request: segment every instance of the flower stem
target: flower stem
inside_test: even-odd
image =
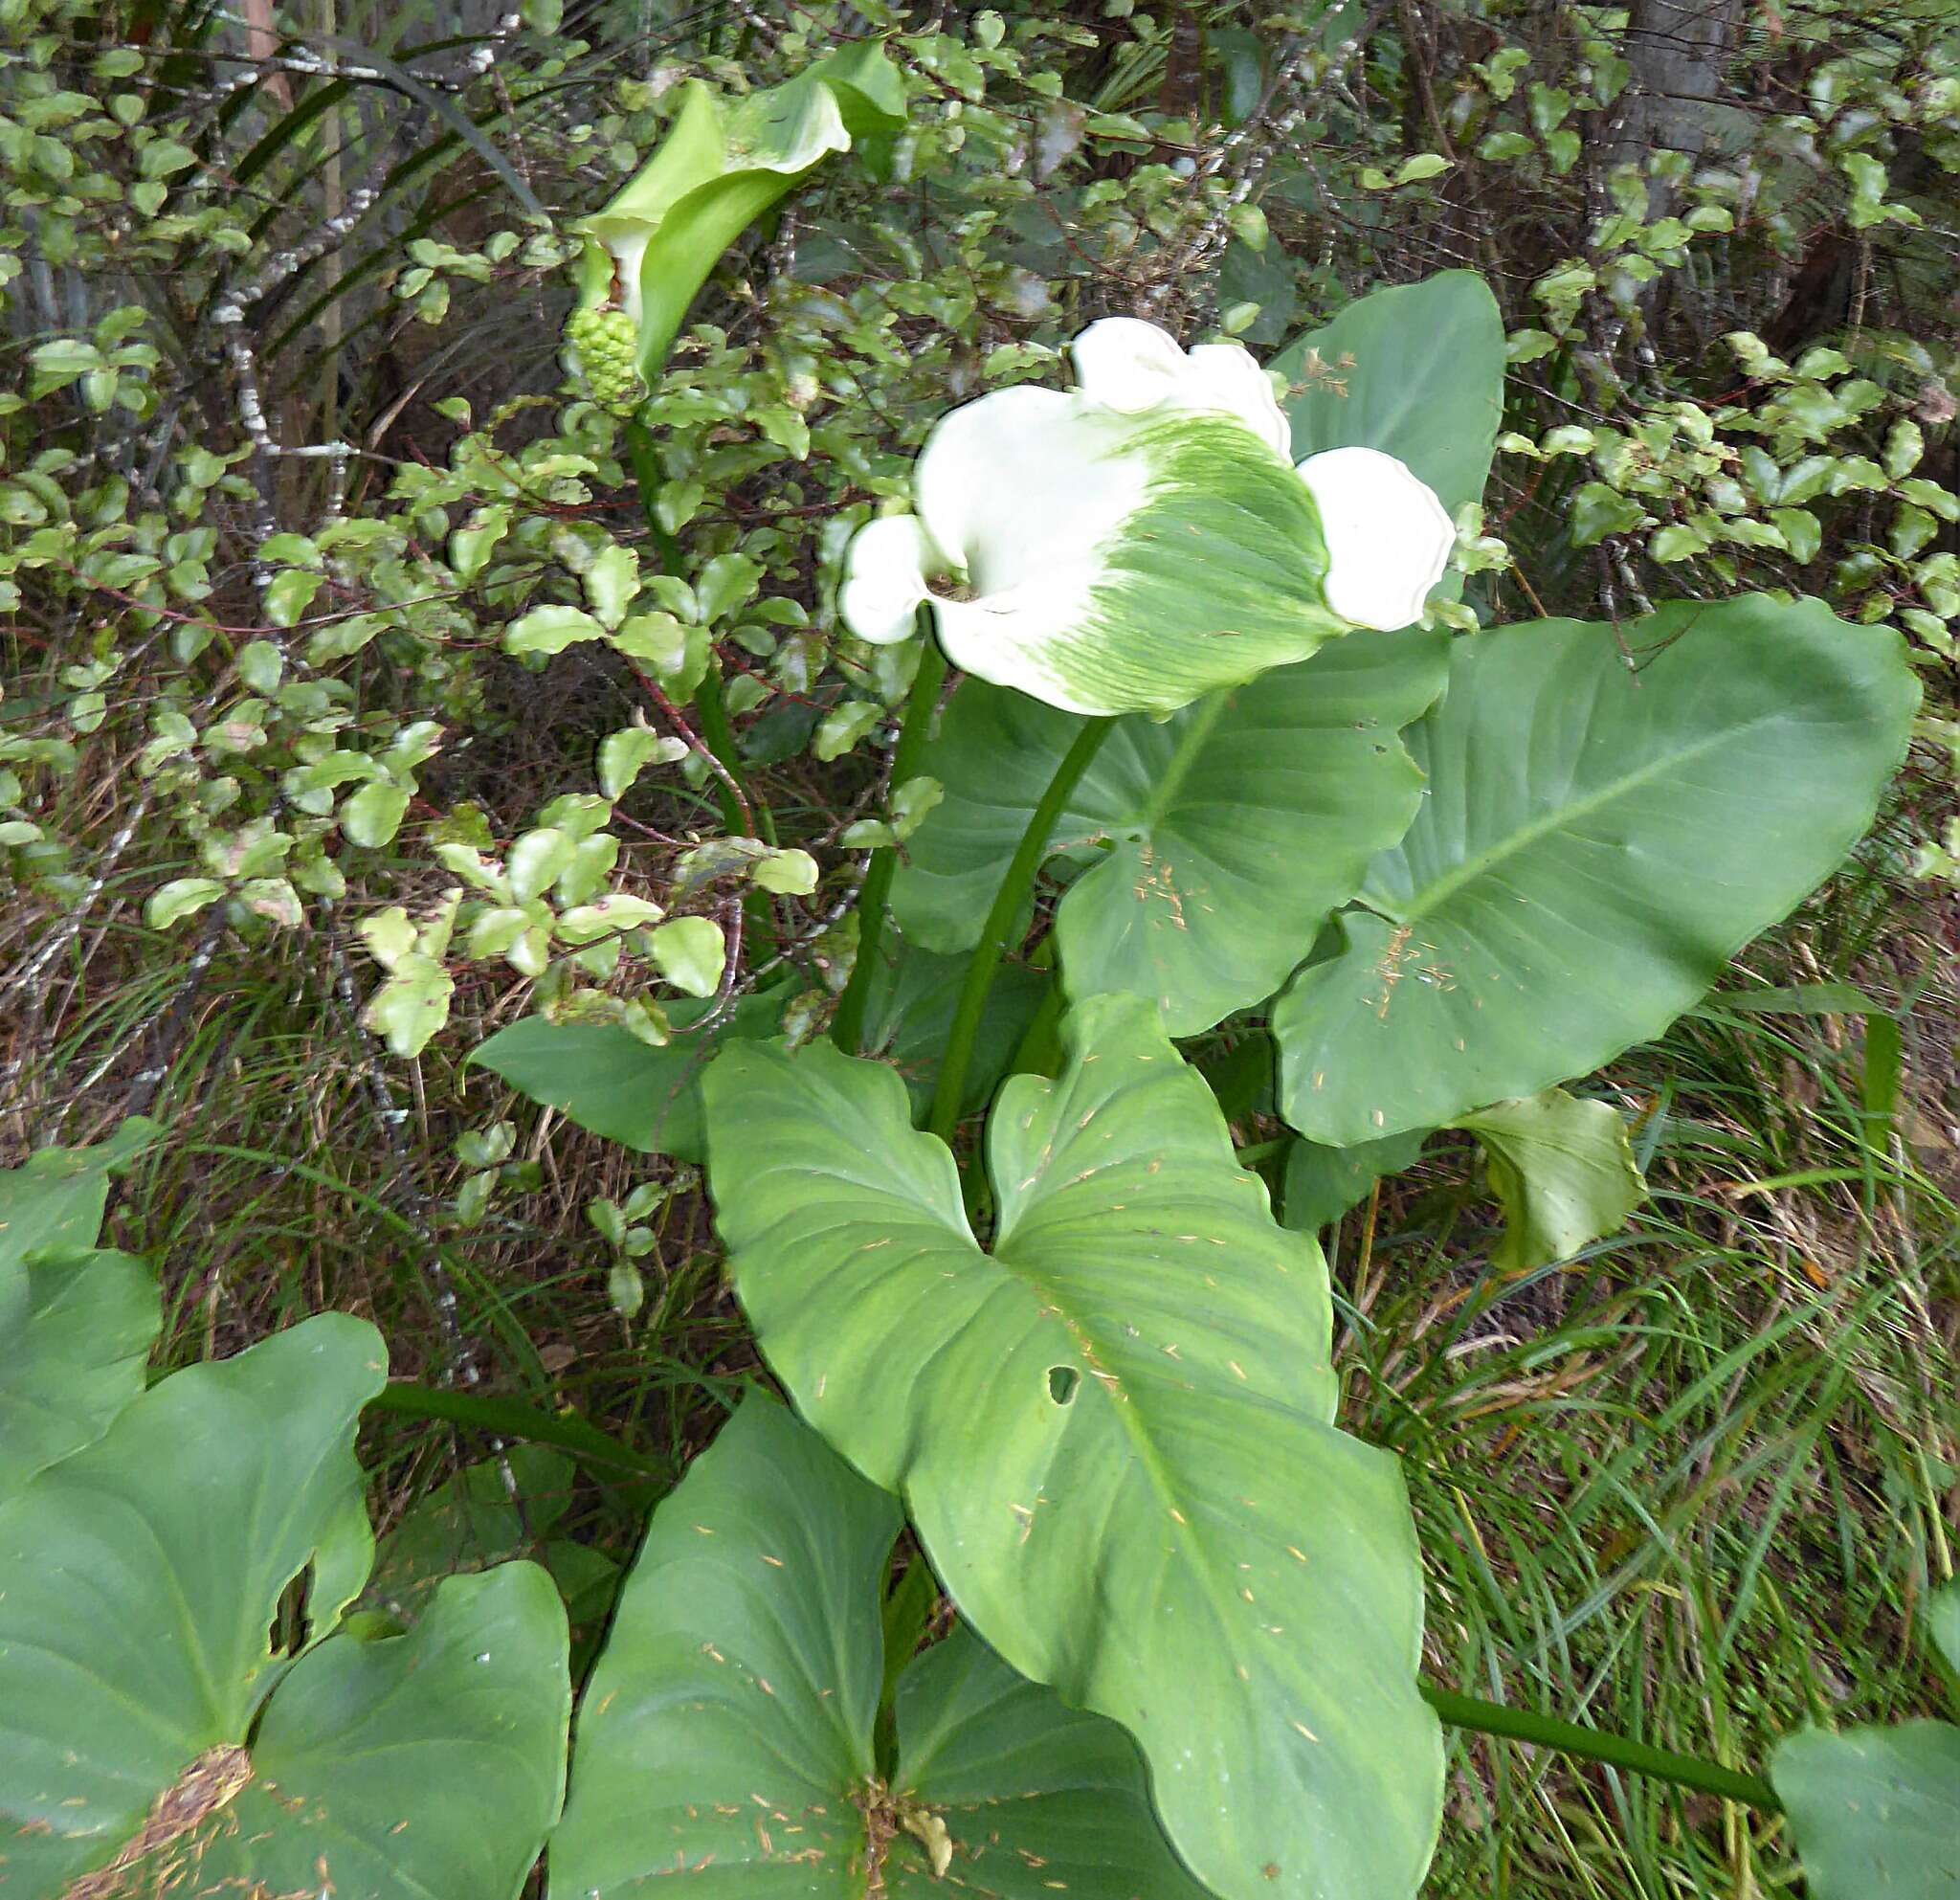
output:
[[[864,1020],[886,920],[889,893],[899,857],[894,845],[874,848],[858,903],[858,941],[855,965],[838,1003],[832,1029],[833,1043],[845,1054],[855,1056],[860,1052]],[[932,635],[927,610],[921,610],[923,645],[893,755],[889,784],[894,792],[915,775],[947,673],[947,660]]]
[[[1446,1724],[1469,1731],[1511,1738],[1634,1772],[1771,1813],[1782,1812],[1782,1805],[1770,1782],[1704,1759],[1657,1749],[1635,1740],[1518,1709],[1478,1700],[1422,1683],[1420,1692]]]
[[[740,771],[739,755],[723,695],[723,684],[716,660],[712,656],[695,694],[702,736],[720,768],[721,783],[717,789],[728,829],[761,836],[771,847],[776,843],[774,822],[768,807],[757,802]]]
[[[1075,788],[1113,726],[1113,718],[1088,719],[1058,766],[1029,822],[995,896],[967,967],[963,988],[941,1063],[927,1125],[930,1130],[950,1146],[960,1116],[968,1074],[988,995],[1010,935],[1046,853],[1050,835]]]

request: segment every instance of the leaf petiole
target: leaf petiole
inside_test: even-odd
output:
[[[1459,1729],[1514,1739],[1633,1772],[1771,1813],[1781,1813],[1783,1804],[1768,1781],[1704,1759],[1659,1749],[1628,1738],[1523,1710],[1465,1696],[1423,1683],[1419,1691],[1444,1723]]]

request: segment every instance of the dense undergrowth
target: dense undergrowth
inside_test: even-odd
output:
[[[363,1440],[399,1578],[552,1547],[585,1665],[647,1516],[763,1370],[694,1168],[629,1151],[528,1101],[471,1056],[530,1012],[635,1022],[794,977],[804,1021],[835,1008],[869,850],[918,820],[888,780],[903,671],[836,622],[839,558],[948,402],[1058,373],[1064,342],[1093,317],[1145,313],[1191,341],[1222,329],[1267,356],[1369,290],[1470,267],[1492,286],[1509,341],[1503,436],[1481,520],[1459,521],[1460,624],[1635,616],[1656,602],[1788,586],[1910,637],[1927,704],[1880,823],[1830,884],[1741,958],[1709,1002],[1594,1080],[1625,1116],[1651,1193],[1627,1228],[1551,1264],[1508,1268],[1470,1140],[1445,1133],[1329,1224],[1344,1425],[1402,1457],[1427,1563],[1426,1667],[1437,1681],[1743,1768],[1794,1727],[1937,1711],[1920,1606],[1951,1575],[1960,1444],[1950,1399],[1960,1129],[1952,781],[1960,463],[1951,279],[1960,43],[1939,6],[1180,8],[670,8],[625,5],[252,11],[20,0],[0,8],[0,277],[14,392],[0,398],[0,608],[7,610],[0,753],[0,1135],[10,1158],[147,1113],[166,1130],[117,1186],[108,1235],[163,1274],[159,1373],[228,1355],[315,1311],[371,1317],[406,1382]],[[598,407],[564,352],[575,218],[606,201],[658,143],[691,77],[732,95],[792,78],[820,52],[889,26],[902,116],[809,177],[727,256],[652,391],[643,430]],[[1713,1798],[1486,1738],[1454,1736],[1436,1895],[1606,1896],[1798,1891],[1787,1828]],[[478,928],[379,963],[390,905],[422,925],[467,861],[564,823],[644,731],[637,772],[604,786],[625,843],[594,882],[713,926],[727,958],[706,968]],[[1224,1102],[1242,1158],[1281,1190],[1290,1159],[1263,1026],[1243,1017],[1186,1045]],[[540,608],[603,611],[608,561],[667,581],[639,655],[510,634]],[[498,1449],[530,1438],[570,1452],[508,1494]],[[1342,400],[1339,352],[1304,371]],[[1040,916],[1021,961],[1049,967]]]

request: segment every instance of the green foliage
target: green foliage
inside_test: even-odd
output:
[[[1346,445],[1370,446],[1398,457],[1436,491],[1451,514],[1483,499],[1503,411],[1504,346],[1501,313],[1486,282],[1474,272],[1455,271],[1354,300],[1330,325],[1300,337],[1274,358],[1271,368],[1286,376],[1289,393],[1283,405],[1292,427],[1295,458]]]
[[[1080,1004],[1065,1025],[1069,1060],[1058,1082],[1017,1077],[1000,1094],[989,1144],[998,1225],[986,1251],[968,1226],[950,1154],[912,1128],[898,1079],[819,1044],[790,1057],[764,1045],[731,1045],[705,1080],[712,1180],[738,1288],[769,1361],[813,1423],[874,1481],[902,1492],[934,1568],[976,1629],[1023,1673],[1132,1730],[1144,1750],[1164,1825],[1184,1861],[1217,1893],[1413,1890],[1431,1847],[1441,1786],[1436,1725],[1414,1692],[1420,1599],[1400,1480],[1389,1459],[1335,1429],[1327,1281],[1316,1245],[1273,1223],[1260,1186],[1236,1168],[1226,1129],[1202,1081],[1179,1062],[1146,1001],[1114,995]]]
[[[573,1796],[550,1848],[553,1894],[628,1893],[677,1868],[698,1869],[727,1892],[767,1891],[789,1878],[809,1893],[927,1895],[946,1878],[1033,1900],[1061,1882],[1092,1895],[1200,1894],[1161,1843],[1135,1749],[1116,1725],[1066,1709],[1052,1693],[1018,1679],[964,1628],[912,1659],[886,1655],[879,1606],[901,1517],[896,1506],[775,1404],[751,1397],[655,1516],[591,1682],[573,1762]],[[896,1749],[882,1758],[875,1739],[882,1682],[895,1682]]]
[[[1285,1225],[1298,1229],[1317,1230],[1339,1218],[1346,1211],[1366,1198],[1384,1176],[1400,1173],[1415,1163],[1430,1130],[1414,1129],[1370,1142],[1336,1147],[1302,1139],[1288,1145],[1281,1201]]]
[[[346,1890],[377,1892],[466,1880],[472,1892],[516,1894],[559,1807],[569,1701],[563,1612],[548,1577],[523,1564],[445,1583],[409,1636],[335,1626],[363,1585],[374,1552],[351,1442],[357,1413],[385,1379],[385,1355],[373,1328],[342,1315],[314,1318],[223,1363],[188,1368],[127,1406],[101,1439],[44,1471],[0,1506],[0,1814],[9,1831],[8,1875],[51,1893],[100,1868],[145,1882],[190,1857],[202,1876],[287,1890],[323,1875]]]
[[[744,997],[726,1017],[694,1033],[694,1024],[714,1015],[710,1008],[692,1003],[668,1012],[676,1036],[663,1046],[652,1047],[625,1029],[609,1023],[555,1025],[536,1017],[514,1024],[482,1042],[471,1057],[537,1101],[561,1110],[578,1125],[636,1151],[698,1162],[706,1159],[698,1084],[713,1054],[728,1038],[764,1038],[778,1032],[786,997],[779,989]]]
[[[1441,635],[1415,630],[1338,640],[1309,660],[1266,674],[1253,685],[1216,696],[1160,724],[1136,714],[1121,722],[1078,786],[1048,845],[1079,871],[1056,914],[1063,965],[1078,994],[1112,989],[1155,997],[1173,1035],[1192,1035],[1271,995],[1302,959],[1331,912],[1357,892],[1372,857],[1399,839],[1420,805],[1421,778],[1396,734],[1438,695],[1448,657]],[[970,948],[998,875],[1080,721],[978,681],[961,687],[923,765],[946,790],[914,837],[894,885],[894,909],[908,935],[944,951]]]
[[[151,1275],[142,1261],[97,1245],[111,1173],[127,1167],[157,1133],[152,1125],[132,1120],[109,1141],[83,1150],[42,1149],[18,1169],[0,1172],[0,1502],[20,1488],[37,1472],[99,1438],[116,1416],[142,1389],[144,1365],[160,1325],[159,1297]]]
[[[1484,1150],[1491,1185],[1503,1204],[1507,1228],[1492,1259],[1499,1270],[1523,1271],[1572,1257],[1587,1243],[1620,1228],[1645,1193],[1620,1114],[1609,1104],[1579,1099],[1556,1088],[1532,1098],[1497,1103],[1461,1119],[1454,1126],[1474,1133]]]
[[[1631,666],[1611,628],[1558,621],[1496,630],[1456,647],[1445,698],[1408,736],[1431,781],[1421,813],[1401,844],[1374,863],[1358,908],[1342,917],[1339,953],[1302,972],[1274,1012],[1286,1119],[1313,1139],[1343,1144],[1447,1122],[1493,1101],[1523,1096],[1590,1069],[1661,1029],[1708,988],[1729,955],[1814,889],[1866,827],[1905,746],[1919,693],[1897,636],[1845,627],[1814,604],[1761,599],[1669,608],[1624,631]]]
[[[0,635],[4,1136],[36,1144],[151,1107],[172,1138],[105,1216],[145,1127],[0,1174],[0,1889],[245,1889],[516,1893],[557,1810],[568,1698],[562,1597],[589,1659],[629,1540],[756,1364],[724,1266],[812,1432],[752,1397],[657,1514],[587,1701],[553,1891],[633,1891],[676,1869],[731,1890],[1185,1893],[1226,1892],[1413,1894],[1434,1843],[1442,1770],[1414,1669],[1532,1711],[1561,1708],[1724,1757],[1770,1756],[1791,1828],[1755,1832],[1640,1781],[1459,1752],[1435,1890],[1545,1894],[1789,1888],[1842,1892],[1950,1890],[1935,1807],[1953,1731],[1849,1722],[1928,1706],[1895,1633],[1944,1565],[1937,1282],[1951,1261],[1932,928],[1882,929],[1907,875],[1952,878],[1956,565],[1949,232],[1960,51],[1947,9],[1788,4],[1696,52],[1592,12],[1281,8],[710,9],[527,8],[476,38],[399,34],[371,8],[247,29],[221,9],[0,3]],[[835,604],[852,533],[914,493],[914,455],[949,405],[1065,375],[1068,339],[1110,312],[1255,346],[1284,388],[1295,456],[1352,444],[1398,455],[1438,492],[1459,533],[1424,626],[1342,638],[1162,722],[1125,717],[1009,876],[1080,719],[969,678],[944,710],[938,656],[851,638]],[[1158,517],[1113,645],[1124,661],[1182,639],[1205,679],[1242,679],[1244,615],[1289,654],[1323,637],[1287,600],[1313,512],[1275,464],[1252,531],[1230,458],[1209,458]],[[351,1439],[385,1355],[336,1305],[376,1315],[416,1375],[372,1408],[375,1561]],[[1857,853],[1829,898],[1704,1003],[1727,960]],[[884,1593],[904,1508],[950,1596],[918,1555]],[[1247,1170],[1283,1166],[1283,1231]],[[991,1177],[962,1124],[991,1101]]]
[[[1866,1726],[1837,1732],[1810,1730],[1779,1742],[1771,1761],[1771,1776],[1798,1838],[1809,1889],[1816,1900],[1852,1900],[1853,1895],[1899,1896],[1899,1900],[1939,1900],[1960,1889],[1960,1849],[1954,1842],[1954,1792],[1960,1785],[1960,1726],[1929,1719],[1883,1728]],[[1949,1669],[1960,1676],[1960,1642],[1953,1641],[1954,1618],[1960,1611],[1960,1586],[1949,1585],[1927,1602],[1929,1627]]]

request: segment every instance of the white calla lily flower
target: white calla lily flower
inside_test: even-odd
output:
[[[1329,451],[1303,459],[1298,468],[1318,510],[1329,558],[1325,596],[1335,615],[1358,627],[1393,632],[1420,618],[1428,594],[1443,575],[1456,541],[1455,526],[1437,495],[1398,458],[1358,444]]]
[[[1183,350],[1160,329],[1133,319],[1092,324],[1074,346],[1080,388],[1069,393],[1022,385],[954,409],[931,432],[915,468],[915,515],[873,521],[852,542],[838,605],[844,623],[861,638],[886,644],[907,637],[920,605],[930,605],[946,653],[963,670],[1080,714],[1169,713],[1210,692],[1305,657],[1362,619],[1329,602],[1329,547],[1315,483],[1323,480],[1345,525],[1343,451],[1292,469],[1288,428],[1266,373],[1236,344]],[[1377,479],[1363,486],[1414,525],[1341,531],[1364,562],[1384,539],[1429,561],[1428,517],[1441,506],[1405,468],[1382,457],[1417,494],[1394,493]],[[1409,583],[1374,591],[1354,577],[1346,592],[1371,611]]]

